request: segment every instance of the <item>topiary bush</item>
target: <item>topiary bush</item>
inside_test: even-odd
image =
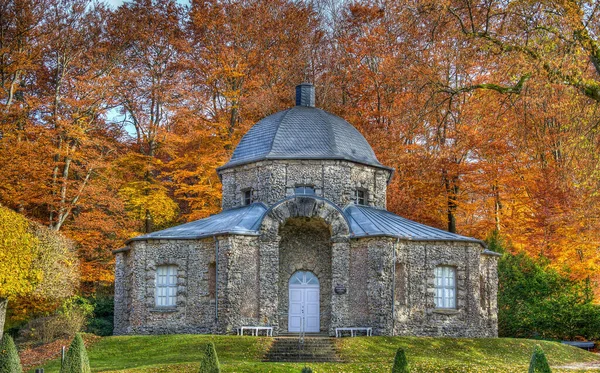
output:
[[[215,348],[214,343],[210,342],[212,343],[207,344],[205,350],[204,356],[201,360],[200,369],[200,373],[220,373],[220,366]]]
[[[395,356],[394,364],[392,369],[392,373],[409,373],[410,371],[405,353],[405,352],[402,348],[398,348],[398,349]]]
[[[529,367],[528,373],[551,373],[551,370],[545,355],[542,349],[539,345],[535,345]]]
[[[308,367],[304,367],[301,372],[302,373],[313,373],[312,369]]]
[[[88,356],[85,347],[81,334],[77,333],[74,338],[65,357],[65,359],[61,368],[60,373],[91,373]]]
[[[21,373],[23,372],[22,368],[20,364],[20,359],[18,354],[17,349],[11,336],[6,333],[0,341],[0,373]]]

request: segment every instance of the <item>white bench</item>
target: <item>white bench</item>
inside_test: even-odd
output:
[[[355,337],[357,331],[365,331],[367,336],[372,336],[372,328],[370,327],[345,327],[343,328],[336,328],[335,330],[336,338],[342,336],[342,332],[347,331],[349,331],[351,337]]]
[[[266,336],[273,336],[273,327],[259,326],[243,326],[238,329],[238,335],[239,335],[243,336],[245,330],[250,330],[251,334],[251,335],[258,336],[259,331],[263,330],[266,331]]]

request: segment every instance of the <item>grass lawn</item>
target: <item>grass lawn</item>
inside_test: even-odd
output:
[[[413,373],[436,372],[490,372],[525,373],[533,347],[538,342],[545,351],[551,366],[559,366],[580,362],[600,362],[599,356],[579,349],[551,342],[516,339],[463,339],[407,337],[356,337],[337,340],[341,356],[345,363],[332,364],[326,363],[313,363],[308,365],[317,373],[390,372],[395,352],[398,347],[405,348]],[[102,338],[91,347],[89,355],[93,372],[119,372],[123,373],[146,372],[198,372],[200,358],[205,344],[210,341],[214,342],[224,372],[269,372],[273,373],[288,372],[300,372],[304,364],[266,363],[260,361],[272,341],[268,337],[252,337],[191,335],[170,335],[166,336],[123,336]],[[55,360],[44,366],[46,373],[59,373],[59,363]],[[574,370],[554,369],[553,372],[577,372]]]

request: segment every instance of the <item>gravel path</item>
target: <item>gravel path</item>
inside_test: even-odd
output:
[[[553,368],[567,370],[588,370],[595,371],[600,370],[600,362],[583,362],[581,363],[574,363],[561,366],[555,366],[551,368]]]

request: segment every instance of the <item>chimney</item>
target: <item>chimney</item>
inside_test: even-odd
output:
[[[314,86],[309,83],[303,83],[296,86],[296,106],[315,107],[315,93]]]

